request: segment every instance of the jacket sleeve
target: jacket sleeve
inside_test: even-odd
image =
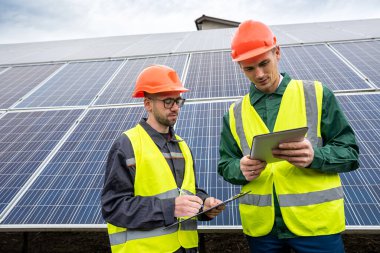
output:
[[[314,158],[310,167],[328,173],[333,173],[348,172],[357,169],[359,166],[358,160],[359,148],[356,142],[354,132],[342,111],[337,100],[332,91],[324,86],[323,91],[322,117],[321,122],[321,132],[323,143],[323,147],[314,147]]]
[[[229,113],[227,112],[223,118],[223,123],[220,141],[219,151],[220,157],[218,164],[218,173],[228,182],[238,185],[243,185],[248,183],[242,173],[240,169],[240,160],[243,156],[243,155],[231,132],[229,122]]]
[[[161,200],[155,197],[134,196],[134,189],[135,165],[127,166],[126,160],[134,157],[132,146],[127,136],[123,135],[113,145],[109,153],[106,168],[104,184],[103,190],[101,196],[102,210],[102,214],[105,221],[114,225],[131,229],[150,229],[160,227],[171,224],[176,220],[174,216],[174,199]]]

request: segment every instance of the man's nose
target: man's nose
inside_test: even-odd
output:
[[[262,68],[256,68],[255,73],[254,73],[256,78],[262,78],[264,76],[264,72]]]
[[[173,111],[178,111],[180,107],[178,106],[177,102],[174,101],[172,107],[169,109]]]

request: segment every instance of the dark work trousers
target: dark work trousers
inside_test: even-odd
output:
[[[247,238],[250,250],[251,253],[281,253],[285,252],[308,253],[344,253],[344,247],[342,238],[340,234],[332,234],[334,235],[320,236],[300,237],[285,239],[278,239],[275,235],[270,235],[259,237],[254,237],[246,236]]]

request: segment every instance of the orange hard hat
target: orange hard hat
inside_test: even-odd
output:
[[[141,72],[137,78],[135,89],[131,97],[139,98],[140,97],[144,97],[144,92],[151,93],[151,94],[163,92],[177,91],[182,92],[186,92],[189,90],[185,88],[184,89],[183,85],[174,69],[163,65],[153,65],[146,68]]]
[[[268,51],[275,47],[276,47],[276,38],[268,26],[260,22],[251,20],[248,20],[241,23],[237,29],[232,40],[231,47],[231,54],[233,61],[240,61],[252,58]]]

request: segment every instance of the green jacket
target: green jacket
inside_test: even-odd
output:
[[[323,100],[322,109],[321,132],[323,143],[323,147],[314,147],[314,158],[310,167],[315,168],[326,173],[331,173],[348,172],[357,169],[359,165],[358,160],[359,149],[356,143],[354,133],[347,121],[333,93],[327,87],[323,86]],[[243,155],[240,149],[232,135],[229,124],[229,113],[227,112],[223,118],[223,126],[221,134],[220,146],[219,150],[220,154],[220,159],[218,165],[218,173],[227,181],[233,184],[240,185],[248,184],[240,170],[240,160]],[[286,73],[282,73],[283,79],[281,83],[275,92],[271,94],[266,94],[260,91],[252,84],[250,87],[250,101],[270,131],[273,131],[274,126],[283,94],[291,79]],[[282,218],[276,195],[274,193],[275,209],[275,222],[271,233],[276,235],[280,238],[291,238],[296,236],[288,230]]]

